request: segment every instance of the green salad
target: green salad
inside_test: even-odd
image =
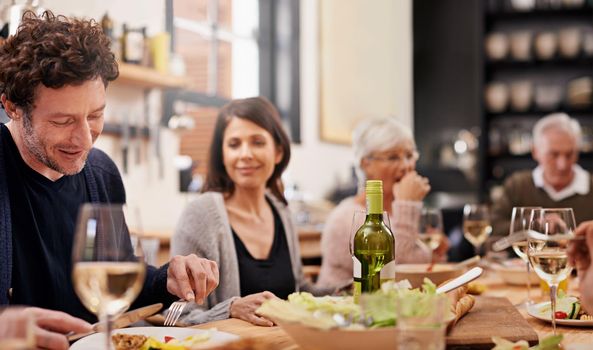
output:
[[[528,343],[524,340],[514,343],[505,339],[498,337],[491,338],[496,345],[492,350],[561,350],[560,344],[563,338],[563,335],[556,335],[554,336],[550,336],[541,340],[539,344],[532,347],[529,347]]]
[[[353,297],[334,297],[330,296],[316,297],[309,293],[303,292],[290,294],[287,300],[267,300],[256,312],[273,320],[279,320],[291,322],[299,322],[309,326],[324,329],[336,328],[361,329],[394,326],[396,325],[396,309],[398,304],[406,307],[400,308],[400,312],[404,312],[406,316],[419,316],[433,312],[434,298],[443,298],[444,312],[450,312],[448,297],[436,293],[436,285],[426,278],[421,289],[412,289],[408,282],[388,282],[383,284],[381,290],[370,294],[365,294],[361,297],[360,304],[354,303]]]

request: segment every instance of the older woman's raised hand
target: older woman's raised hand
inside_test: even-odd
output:
[[[393,192],[395,200],[418,201],[422,201],[429,191],[431,187],[427,178],[419,175],[416,171],[411,171],[406,174],[401,180],[393,185]]]

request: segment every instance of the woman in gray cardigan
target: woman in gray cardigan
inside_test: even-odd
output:
[[[193,253],[218,263],[220,272],[220,285],[201,305],[192,304],[192,308],[182,317],[181,322],[193,324],[234,317],[262,326],[273,326],[272,322],[256,314],[255,310],[267,299],[279,297],[284,298],[293,291],[309,291],[320,295],[327,291],[315,289],[305,281],[302,274],[297,234],[284,198],[280,177],[288,164],[290,156],[290,142],[283,128],[276,108],[265,98],[257,97],[232,101],[221,109],[218,116],[210,149],[209,166],[203,193],[185,208],[172,241],[172,255],[183,255]]]

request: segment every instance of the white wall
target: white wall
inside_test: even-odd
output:
[[[331,189],[335,187],[337,181],[345,181],[350,175],[350,169],[353,163],[353,156],[349,146],[328,143],[320,140],[319,125],[320,97],[319,68],[320,55],[319,44],[319,16],[320,0],[301,0],[301,128],[302,144],[293,146],[293,155],[287,174],[289,179],[296,182],[302,190],[312,197],[321,198]],[[399,50],[395,56],[392,69],[393,78],[396,82],[393,95],[395,116],[411,128],[413,119],[412,96],[412,0],[380,0],[382,1],[365,2],[366,6],[384,6],[393,12],[393,21],[396,25],[395,36],[390,36]],[[360,5],[361,0],[341,0],[342,6],[347,6],[349,2]],[[365,23],[355,23],[358,32],[365,27]],[[356,84],[356,81],[349,81],[345,75],[343,84]],[[371,36],[381,35],[376,33],[367,33]],[[347,36],[348,28],[344,28]]]

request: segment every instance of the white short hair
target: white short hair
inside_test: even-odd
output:
[[[579,123],[576,119],[570,118],[566,113],[554,113],[546,116],[541,119],[534,125],[533,134],[534,145],[540,145],[543,140],[545,131],[552,129],[563,131],[572,136],[576,142],[577,148],[580,148],[581,140],[581,128]]]
[[[416,146],[411,130],[393,117],[379,119],[375,118],[371,119],[366,119],[358,123],[353,132],[352,137],[352,145],[354,153],[356,170],[359,180],[364,182],[364,174],[360,166],[362,159],[369,156],[374,152],[383,151],[394,147],[406,141],[411,141]]]

